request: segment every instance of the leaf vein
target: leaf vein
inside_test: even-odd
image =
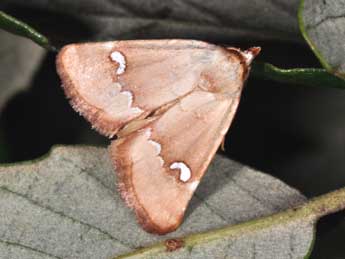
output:
[[[329,20],[335,20],[343,18],[345,18],[345,14],[342,14],[338,15],[330,15],[323,18],[321,20],[314,24],[310,25],[306,25],[305,29],[307,30],[311,29],[315,29],[319,26],[325,22]]]
[[[70,220],[75,223],[78,223],[82,225],[95,230],[98,231],[106,236],[110,239],[119,243],[126,247],[134,249],[134,247],[130,244],[126,242],[115,237],[106,231],[105,231],[100,228],[75,218],[67,215],[61,212],[56,210],[49,206],[45,206],[27,196],[12,190],[4,186],[1,186],[0,189],[1,189],[16,196],[20,197],[26,200],[31,204],[33,205],[49,211],[64,218],[66,218]]]
[[[62,259],[64,258],[46,252],[33,247],[22,244],[18,242],[14,242],[0,239],[0,243],[2,243],[8,246],[14,246],[18,247],[38,253],[48,256],[52,258],[58,259]]]
[[[204,199],[195,193],[194,192],[195,197],[199,199],[201,201],[202,201],[205,206],[213,213],[219,217],[224,221],[227,223],[229,223],[228,219],[227,219],[213,207]]]

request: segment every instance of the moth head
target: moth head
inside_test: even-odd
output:
[[[244,51],[240,51],[240,52],[244,59],[248,67],[249,66],[250,66],[254,58],[260,53],[261,49],[260,47],[252,47]]]
[[[255,57],[260,53],[261,49],[260,47],[252,47],[248,49],[243,51],[237,48],[229,47],[225,49],[229,52],[229,59],[233,59],[231,60],[235,63],[237,58],[237,61],[240,65],[241,69],[239,69],[239,73],[242,78],[242,81],[245,81],[249,75],[250,69],[251,64]]]

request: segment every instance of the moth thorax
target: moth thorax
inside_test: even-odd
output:
[[[225,59],[227,58],[222,59],[217,66],[213,66],[208,70],[201,73],[200,78],[198,85],[202,90],[214,93],[225,93],[230,94],[238,92],[242,88],[243,84],[243,78],[244,68],[239,59],[235,57],[231,57],[230,61]]]
[[[205,91],[212,92],[219,92],[220,90],[220,88],[216,86],[217,84],[210,73],[204,72],[202,73],[201,74],[200,79],[198,83],[198,87]]]

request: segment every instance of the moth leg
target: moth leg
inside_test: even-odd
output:
[[[221,148],[221,150],[225,152],[225,135],[222,140],[220,148]]]

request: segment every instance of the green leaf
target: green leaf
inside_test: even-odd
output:
[[[345,89],[345,81],[339,78],[328,72],[324,69],[312,68],[302,68],[282,69],[267,63],[254,62],[252,66],[251,75],[259,78],[271,80],[283,83],[308,86],[311,87],[331,87],[336,88]]]
[[[289,254],[293,258],[301,258],[309,252],[314,235],[313,224],[317,217],[318,206],[311,205],[299,207],[305,202],[305,198],[297,191],[271,176],[259,172],[220,156],[216,156],[192,200],[187,212],[184,222],[178,230],[165,236],[152,235],[145,232],[138,225],[132,211],[125,206],[116,189],[116,177],[106,149],[89,147],[57,147],[44,159],[0,167],[0,254],[6,258],[109,258],[126,253],[142,254],[143,250],[135,251],[138,247],[147,247],[144,254],[167,256],[174,258],[220,258],[228,254],[236,258],[249,258],[253,256],[264,258],[286,258]],[[151,247],[155,243],[182,236],[187,236],[183,247],[171,253],[165,253],[164,243]],[[295,208],[273,216],[268,216],[288,209]],[[316,214],[309,214],[312,209]]]
[[[19,92],[26,90],[30,87],[32,79],[46,52],[45,50],[41,48],[31,41],[25,38],[17,36],[2,30],[0,30],[0,68],[1,66],[0,73],[1,82],[0,89],[0,113],[9,99]]]
[[[302,0],[299,8],[298,17],[300,29],[304,37],[324,68],[328,71],[342,78],[345,78],[345,47],[344,43],[345,33],[345,17],[344,13],[345,7],[345,1],[343,0],[332,1],[318,0]]]
[[[7,31],[30,39],[39,45],[49,50],[52,50],[53,48],[50,44],[48,39],[43,35],[38,32],[27,24],[19,20],[14,17],[7,14],[2,11],[0,11],[0,28]]]
[[[86,2],[63,0],[58,1],[53,4],[49,1],[31,0],[29,5],[23,0],[5,0],[3,6],[11,10],[25,10],[22,15],[26,15],[38,29],[44,28],[49,38],[57,41],[53,45],[85,41],[96,41],[134,39],[179,38],[189,38],[204,40],[210,42],[220,42],[227,43],[244,39],[254,42],[260,40],[276,40],[290,42],[302,42],[303,40],[299,32],[296,16],[299,0],[293,0],[279,3],[279,1],[258,1],[254,4],[250,1],[228,1],[218,0],[208,1],[200,0],[178,1],[163,1],[151,0],[139,1],[135,0],[117,1],[108,1],[90,0]]]

